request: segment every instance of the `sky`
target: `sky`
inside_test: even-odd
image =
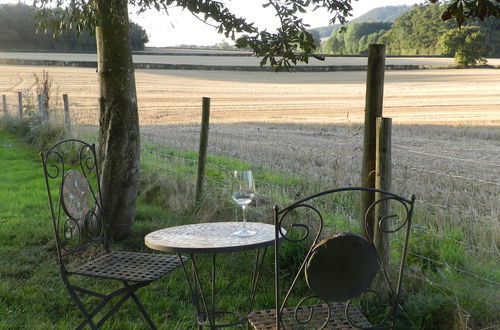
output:
[[[172,46],[183,44],[190,45],[212,45],[220,42],[225,39],[223,35],[217,33],[215,28],[207,25],[192,16],[189,12],[180,10],[179,8],[172,9],[169,16],[154,11],[136,15],[133,8],[130,8],[130,15],[131,19],[145,28],[148,33],[150,42],[146,45],[151,47]],[[251,21],[255,22],[258,27],[271,29],[276,26],[277,20],[271,8],[263,9],[261,4],[266,1],[260,0],[233,0],[227,3],[235,13],[241,16],[247,17]],[[407,5],[411,5],[424,2],[424,0],[360,0],[352,2],[353,10],[351,19],[359,16],[374,8],[386,6]],[[325,26],[329,25],[329,21],[331,17],[326,11],[318,10],[305,15],[304,20],[311,28]]]
[[[153,10],[137,15],[137,10],[131,7],[129,10],[131,20],[141,25],[147,31],[150,42],[146,46],[153,47],[174,46],[183,44],[186,45],[212,45],[220,42],[225,39],[223,35],[217,33],[214,27],[207,25],[200,21],[187,11],[183,11],[179,8],[173,8],[169,10],[169,16],[165,13],[159,13]],[[232,0],[227,2],[230,9],[240,16],[246,17],[251,21],[255,22],[257,27],[272,30],[277,24],[277,20],[271,8],[263,9],[261,5],[266,0]],[[352,1],[353,10],[351,19],[359,16],[374,8],[386,6],[407,5],[412,5],[416,3],[421,3],[425,0],[360,0],[356,1]],[[304,21],[313,28],[316,27],[327,26],[331,16],[325,11],[318,10],[304,15]],[[17,3],[19,0],[0,0],[0,4],[11,3]],[[20,0],[31,5],[32,0]]]

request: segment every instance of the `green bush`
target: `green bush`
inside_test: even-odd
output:
[[[424,294],[420,293],[409,296],[405,304],[405,308],[407,312],[408,319],[410,319],[412,324],[407,326],[422,330],[454,329],[456,305],[449,298],[439,294]]]
[[[57,141],[65,137],[64,126],[52,123],[48,120],[44,120],[40,115],[32,115],[25,121],[29,129],[27,131],[26,138],[30,145],[38,149],[45,149]]]

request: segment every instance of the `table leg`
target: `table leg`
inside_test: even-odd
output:
[[[215,329],[215,322],[213,314],[209,310],[208,306],[198,273],[198,269],[194,255],[190,253],[190,257],[192,266],[192,280],[190,277],[185,265],[181,260],[182,266],[185,276],[191,295],[191,297],[197,313],[197,320],[200,330],[204,325],[200,324],[202,323],[205,315],[209,323],[208,325],[211,329]],[[204,313],[202,313],[200,303],[200,298],[204,309]],[[212,306],[214,306],[213,301],[212,302]]]
[[[197,293],[193,287],[194,285],[194,280],[192,281],[190,280],[189,275],[183,260],[182,256],[178,253],[179,260],[180,258],[182,268],[188,285],[191,296],[192,301],[195,306],[197,314],[197,315],[200,314],[199,305],[199,303],[197,297]]]
[[[267,252],[267,247],[266,247],[261,256],[261,250],[257,248],[255,263],[252,275],[251,285],[249,297],[249,308],[248,313],[252,312],[257,288],[257,284],[260,276],[263,265],[264,260]]]
[[[214,297],[212,297],[212,308],[209,310],[208,305],[205,295],[198,273],[198,269],[193,255],[191,256],[192,263],[193,275],[196,287],[201,298],[204,307],[205,313],[198,314],[198,324],[201,326],[207,326],[204,320],[208,320],[208,326],[212,329],[216,329],[215,320],[215,308]],[[212,290],[212,294],[216,293],[215,292],[215,285],[213,285]]]
[[[197,263],[194,255],[190,254],[192,273],[192,277],[190,276],[185,263],[181,262],[185,276],[197,314],[197,320],[199,329],[206,327],[213,329],[229,327],[245,323],[246,317],[241,316],[236,321],[223,324],[217,324],[216,316],[238,315],[242,315],[237,313],[225,311],[217,311],[216,306],[216,255],[214,252],[211,259],[211,290],[210,294],[211,301],[208,303],[199,275]],[[262,252],[258,249],[256,253],[255,264],[253,269],[249,297],[249,312],[252,311],[257,288],[257,283],[260,276],[264,260],[267,252],[267,248]]]
[[[216,255],[214,252],[212,255],[212,270],[211,277],[212,275],[211,282],[211,287],[212,291],[211,293],[212,311],[216,311],[215,295],[216,279]],[[212,316],[215,318],[215,315]]]

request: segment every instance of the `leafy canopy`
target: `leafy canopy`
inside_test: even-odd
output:
[[[440,37],[439,41],[445,51],[455,56],[458,63],[465,66],[474,65],[478,63],[486,63],[485,56],[491,52],[491,48],[487,45],[487,40],[485,35],[478,26],[467,26],[460,29],[454,29],[449,31]]]
[[[491,17],[482,21],[478,19],[470,19],[461,28],[457,28],[456,23],[450,20],[442,21],[442,15],[450,3],[445,4],[425,4],[415,5],[408,11],[396,19],[393,24],[372,22],[357,22],[346,24],[346,33],[340,33],[338,28],[323,45],[324,52],[335,54],[351,54],[355,55],[366,54],[369,44],[378,43],[386,45],[386,54],[391,55],[448,55],[455,56],[459,64],[466,65],[473,65],[484,60],[485,56],[500,56],[500,19]],[[450,34],[447,32],[457,30]],[[472,25],[475,29],[469,29]],[[451,44],[457,45],[451,48]]]
[[[262,6],[274,11],[276,16],[280,23],[280,27],[275,31],[259,30],[252,22],[248,22],[246,18],[237,16],[227,8],[228,0],[128,0],[129,4],[139,8],[139,13],[152,9],[168,13],[170,8],[179,7],[186,9],[199,19],[217,28],[218,32],[236,41],[236,46],[240,48],[251,48],[258,57],[262,57],[261,66],[269,63],[277,70],[282,68],[289,69],[298,62],[308,62],[310,55],[321,60],[324,58],[314,54],[316,47],[314,39],[307,30],[308,26],[300,16],[308,10],[325,9],[332,15],[330,22],[332,25],[336,22],[343,24],[352,11],[351,0],[267,0]],[[43,28],[49,28],[58,32],[74,27],[79,31],[86,29],[93,30],[99,23],[97,19],[95,4],[98,0],[72,0],[68,2],[61,0],[33,0],[40,10],[38,16]],[[55,12],[49,9],[54,5],[59,8],[65,8],[65,10]],[[127,4],[123,1],[114,1],[115,6],[122,6]]]
[[[323,48],[324,52],[338,55],[355,54],[367,54],[369,44],[378,43],[379,37],[392,27],[390,22],[380,22],[372,21],[370,22],[359,22],[349,23],[346,27],[345,31],[341,31],[341,29],[335,29],[332,33],[330,37],[325,43]]]
[[[487,17],[491,16],[499,18],[500,16],[500,0],[453,0],[449,2],[448,6],[441,17],[444,21],[454,18],[456,21],[458,26],[460,27],[467,21],[474,18],[484,21]],[[428,0],[432,3],[438,2],[438,0]]]
[[[57,38],[53,38],[53,32],[50,28],[44,33],[37,28],[37,23],[34,18],[35,8],[31,6],[20,3],[16,4],[0,4],[0,47],[3,49],[28,49],[59,50],[96,50],[96,38],[88,30],[77,32],[75,28],[68,29],[62,32]],[[144,44],[148,42],[147,32],[141,26],[131,21],[130,26],[130,37],[133,50],[144,50]]]

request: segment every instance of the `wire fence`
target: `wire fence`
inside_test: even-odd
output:
[[[459,148],[455,152],[450,148],[431,152],[415,149],[396,139],[393,143],[393,190],[406,194],[417,192],[417,203],[415,233],[424,237],[431,245],[432,240],[445,241],[461,246],[472,262],[478,256],[497,266],[500,261],[499,238],[500,192],[499,188],[500,152],[478,146],[465,151]],[[209,153],[227,156],[261,166],[272,173],[306,177],[327,187],[333,185],[357,185],[361,168],[362,131],[354,125],[347,125],[343,128],[322,128],[312,132],[305,130],[298,133],[304,135],[300,143],[285,136],[281,137],[278,129],[263,125],[254,125],[231,131],[218,127],[212,130],[209,139]],[[165,163],[161,170],[167,175],[182,176],[194,183],[197,159],[160,151],[162,147],[169,150],[196,151],[199,137],[199,128],[191,125],[173,125],[153,127],[141,127],[142,152],[149,157],[142,157],[142,161],[158,164]],[[473,264],[457,264],[444,258],[440,250],[428,255],[417,249],[409,253],[423,263],[447,269],[477,281],[499,292],[500,282],[498,269],[479,269]],[[72,102],[70,106],[70,124],[73,134],[96,134],[99,121],[98,105],[79,104]],[[3,118],[17,118],[41,112],[32,98],[24,96],[25,104],[19,105],[20,96],[10,92],[3,97]],[[281,193],[285,188],[292,197],[299,194],[294,187],[284,182],[278,186],[269,185],[258,190],[263,199],[271,201],[278,188]],[[207,165],[229,177],[232,170],[209,159]],[[63,118],[61,107],[49,112],[53,120],[62,124]],[[420,281],[440,285],[421,274],[410,274]],[[208,189],[221,189],[220,182],[215,183],[207,181]],[[201,115],[201,109],[185,115]],[[140,119],[144,116],[146,110],[139,109]],[[456,288],[442,287],[450,292],[455,292]],[[314,140],[325,141],[326,145],[317,144]],[[194,171],[185,171],[186,166]],[[261,136],[270,133],[266,138]]]

